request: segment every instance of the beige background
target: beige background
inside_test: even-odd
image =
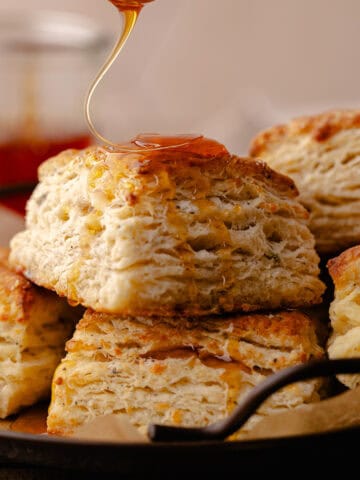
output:
[[[99,121],[103,123],[107,134],[119,137],[132,135],[139,131],[187,131],[202,132],[224,141],[233,151],[240,152],[245,150],[249,139],[256,130],[272,123],[285,120],[290,116],[336,106],[358,105],[360,78],[358,46],[360,42],[360,2],[356,0],[158,0],[144,9],[135,33],[122,57],[97,93],[96,103],[102,105]],[[112,5],[106,0],[22,0],[25,10],[45,8],[81,12],[93,18],[114,36],[120,24],[120,18]],[[0,0],[0,12],[13,8],[14,0]]]

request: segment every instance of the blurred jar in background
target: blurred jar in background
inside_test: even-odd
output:
[[[22,15],[17,12],[0,17],[0,202],[5,205],[23,214],[26,201],[37,181],[37,168],[41,162],[67,148],[84,148],[92,142],[86,126],[83,114],[83,102],[89,84],[103,59],[108,43],[108,38],[93,22],[81,16],[60,12],[36,12]]]

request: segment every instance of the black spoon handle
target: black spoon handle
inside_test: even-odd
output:
[[[252,389],[246,397],[227,418],[205,427],[195,428],[189,428],[160,425],[149,425],[148,434],[151,440],[156,441],[189,441],[222,440],[234,433],[250,418],[267,398],[278,390],[286,386],[295,382],[313,379],[314,378],[339,374],[354,374],[360,372],[360,358],[352,358],[348,359],[322,360],[298,365],[284,369],[272,375],[268,378]]]

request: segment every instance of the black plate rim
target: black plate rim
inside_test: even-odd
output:
[[[43,434],[31,434],[4,430],[0,430],[0,440],[9,440],[23,442],[28,442],[38,444],[49,444],[61,446],[69,446],[80,447],[87,446],[91,447],[114,448],[139,449],[178,448],[189,447],[194,448],[214,446],[221,446],[224,448],[264,448],[269,447],[273,448],[275,444],[280,444],[301,441],[312,441],[331,438],[333,436],[358,433],[360,436],[360,425],[355,425],[344,428],[335,429],[328,431],[307,434],[303,434],[280,437],[243,440],[239,441],[222,441],[214,440],[184,442],[123,442],[107,441],[89,440],[67,437],[48,436]]]
[[[49,478],[52,470],[64,472],[60,478],[75,478],[98,479],[100,475],[124,475],[120,478],[144,479],[144,476],[157,479],[168,478],[171,471],[173,480],[188,478],[201,478],[206,474],[219,476],[227,472],[232,472],[240,466],[243,473],[254,473],[254,469],[261,474],[271,471],[282,471],[284,460],[307,472],[318,465],[322,472],[334,473],[337,464],[346,465],[353,459],[352,467],[357,467],[358,440],[360,436],[360,426],[354,426],[349,428],[311,434],[264,439],[259,439],[229,442],[217,441],[158,443],[129,443],[101,442],[94,440],[51,438],[46,436],[4,431],[0,433],[0,469],[8,466],[25,469],[37,469],[48,472],[45,478]],[[336,458],[338,463],[329,462],[328,467],[318,458]]]

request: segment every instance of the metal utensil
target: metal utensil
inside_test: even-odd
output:
[[[287,368],[274,374],[252,389],[250,393],[244,399],[227,418],[205,427],[189,428],[153,424],[149,426],[148,433],[149,438],[156,442],[167,442],[182,441],[186,442],[195,441],[223,440],[241,428],[267,398],[278,390],[290,384],[300,381],[310,380],[314,378],[339,374],[354,374],[360,372],[360,358],[351,358],[349,359],[342,359],[314,361],[292,367]]]

